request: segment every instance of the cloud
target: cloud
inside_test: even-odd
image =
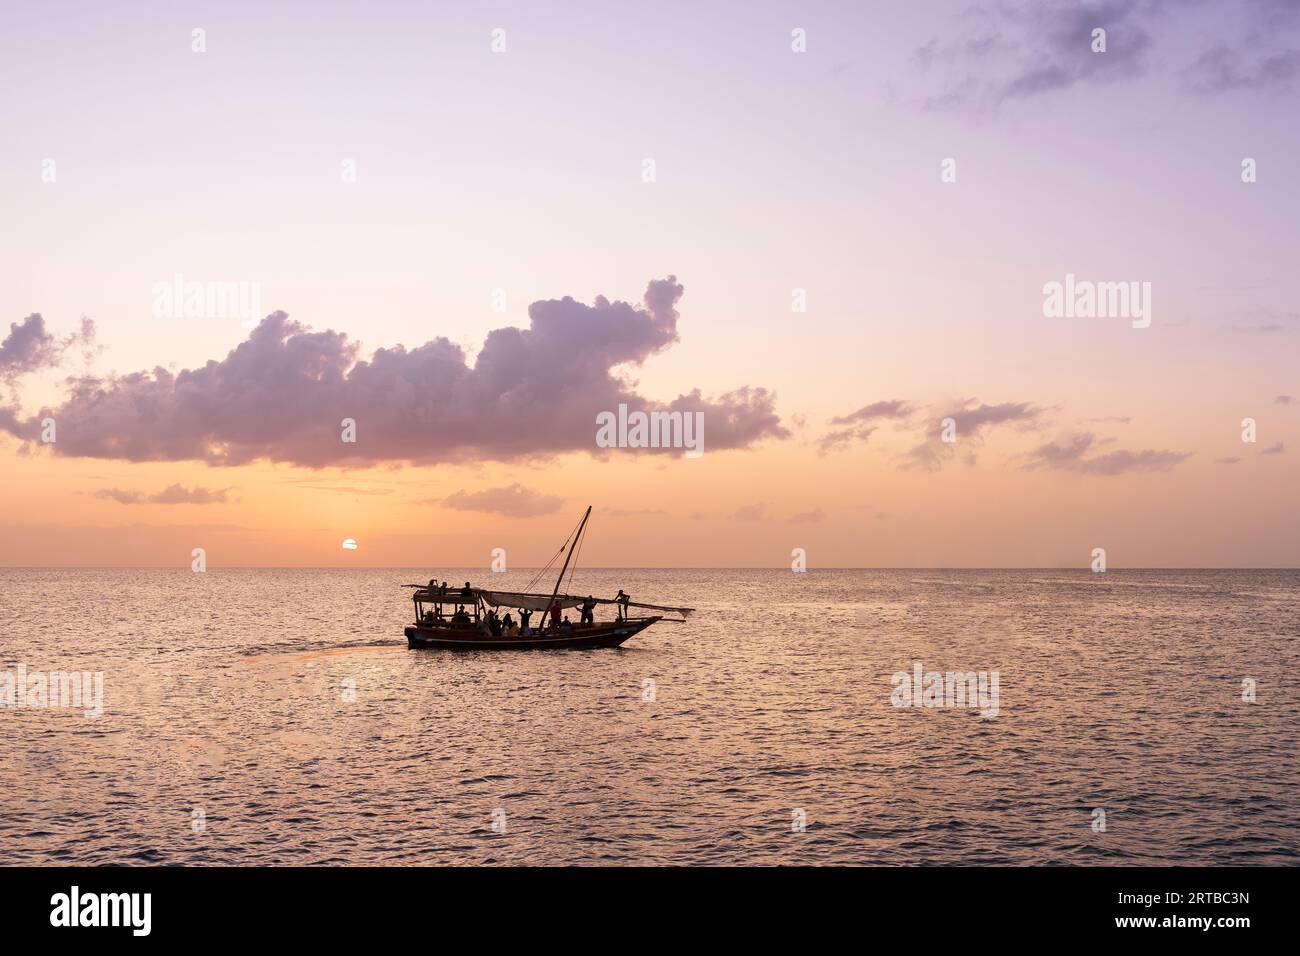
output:
[[[979,445],[988,429],[1004,425],[1034,427],[1041,423],[1045,410],[1029,402],[1008,402],[995,405],[975,404],[976,399],[967,399],[949,410],[933,422],[933,427],[924,440],[906,453],[902,467],[906,469],[918,467],[933,470],[940,468],[945,460],[953,456],[956,445],[964,442],[969,445]],[[942,441],[944,431],[943,419],[952,419],[955,442]],[[973,455],[968,455],[968,462],[974,464]]]
[[[791,523],[804,524],[818,523],[825,519],[826,514],[819,508],[812,511],[797,513],[791,516],[789,520]]]
[[[912,410],[906,401],[900,400],[885,400],[866,405],[847,415],[832,418],[830,423],[836,425],[850,424],[882,418],[906,418]]]
[[[1144,450],[1138,451],[1119,450],[1081,462],[1080,470],[1086,474],[1112,476],[1134,471],[1143,472],[1157,472],[1166,471],[1191,457],[1191,453],[1157,450]]]
[[[359,487],[351,486],[338,486],[306,484],[300,486],[307,490],[314,490],[344,494],[368,496],[387,496],[393,494],[392,489]]]
[[[1220,15],[1215,5],[1204,3],[1169,4],[1163,0],[1100,0],[1078,3],[1067,0],[1032,0],[965,7],[951,33],[973,38],[949,41],[936,36],[913,52],[914,63],[937,84],[922,104],[927,109],[993,111],[1008,103],[1059,93],[1081,85],[1130,80],[1146,76],[1154,66],[1175,71],[1186,91],[1203,95],[1241,91],[1286,94],[1300,88],[1300,49],[1296,48],[1294,29],[1300,20],[1300,5],[1293,0],[1245,0],[1235,5],[1230,18]],[[1092,31],[1098,28],[1106,30],[1106,52],[1092,51]],[[1156,58],[1154,37],[1174,47]],[[1216,38],[1208,47],[1202,37]]]
[[[1239,91],[1262,91],[1274,93],[1288,93],[1295,88],[1300,77],[1300,50],[1291,49],[1262,55],[1251,55],[1219,45],[1204,52],[1183,71],[1184,82],[1191,91],[1204,94],[1215,94]]]
[[[227,502],[230,488],[210,489],[199,487],[188,489],[179,484],[173,484],[159,492],[149,495],[136,491],[113,488],[102,489],[95,492],[95,497],[113,500],[126,505],[143,503],[158,504],[207,504]]]
[[[1231,326],[1232,331],[1246,333],[1258,333],[1267,334],[1292,331],[1292,327],[1279,323],[1264,323],[1255,325],[1241,325],[1235,324]]]
[[[50,333],[41,314],[34,313],[19,322],[11,323],[9,335],[0,343],[0,380],[12,385],[19,376],[59,366],[69,348],[79,345],[88,349],[93,348],[95,329],[93,320],[83,317],[78,331],[61,340]]]
[[[1164,472],[1191,457],[1191,453],[1160,450],[1145,450],[1133,451],[1121,449],[1092,457],[1085,457],[1100,443],[1090,432],[1071,437],[1063,443],[1054,441],[1041,445],[1032,452],[1025,467],[1030,470],[1041,468],[1075,471],[1082,474],[1100,476],[1114,476],[1131,472]]]
[[[1279,395],[1274,399],[1274,403],[1280,405],[1288,405],[1292,404],[1294,400],[1291,395]]]
[[[944,68],[946,86],[924,102],[927,108],[991,110],[1012,101],[1064,90],[1085,82],[1104,82],[1139,77],[1147,72],[1147,60],[1152,44],[1148,15],[1157,5],[1136,0],[1106,0],[1089,4],[1035,2],[968,8],[962,16],[981,22],[961,28],[975,39],[945,44],[934,38],[914,52],[914,59],[924,71],[938,64]],[[1093,53],[1093,29],[1106,30],[1106,51]]]
[[[743,506],[738,509],[729,516],[731,520],[746,522],[754,522],[766,519],[766,505],[763,503],[757,503]]]
[[[1292,311],[1288,312],[1268,307],[1257,307],[1240,311],[1236,315],[1245,321],[1234,321],[1226,326],[1230,331],[1241,333],[1267,333],[1291,332],[1300,329],[1300,312]]]
[[[1231,465],[1239,463],[1241,459],[1237,457],[1223,457],[1214,459],[1214,464]]]
[[[662,509],[606,509],[602,511],[603,516],[616,517],[627,517],[657,515],[661,515],[667,513]]]
[[[1044,467],[1055,468],[1071,467],[1080,462],[1085,454],[1093,447],[1095,437],[1089,433],[1084,433],[1067,440],[1063,445],[1053,441],[1039,446],[1031,455],[1030,468]]]
[[[461,490],[443,499],[443,505],[458,510],[492,513],[510,517],[529,517],[553,513],[559,510],[565,499],[556,496],[544,495],[515,483],[510,485],[472,493]]]
[[[1265,449],[1261,450],[1260,454],[1267,455],[1279,455],[1285,453],[1285,447],[1283,442],[1279,441]]]
[[[616,369],[639,364],[678,341],[676,305],[684,289],[672,276],[648,283],[642,307],[598,297],[591,306],[566,298],[532,303],[529,328],[504,327],[491,331],[471,367],[462,348],[441,336],[409,350],[398,344],[362,360],[359,345],[336,331],[312,331],[279,312],[270,314],[223,359],[176,373],[160,368],[121,375],[72,378],[64,404],[23,421],[14,408],[0,409],[0,427],[29,443],[38,441],[40,417],[55,417],[59,431],[53,454],[138,461],[197,460],[220,466],[267,460],[313,467],[399,462],[428,463],[471,460],[508,460],[574,451],[611,455],[595,446],[596,414],[627,404],[629,411],[703,412],[707,449],[745,448],[764,439],[790,436],[774,409],[774,394],[763,388],[745,386],[707,400],[697,388],[663,404],[641,396]],[[356,443],[342,442],[342,419],[356,420]],[[636,449],[628,454],[654,454],[656,449]]]
[[[1205,32],[1216,37],[1217,42],[1205,49],[1181,71],[1184,87],[1195,93],[1211,95],[1236,92],[1258,92],[1285,94],[1295,90],[1300,79],[1300,49],[1296,48],[1296,27],[1300,20],[1300,5],[1294,0],[1244,0],[1229,20],[1216,22]]]
[[[854,442],[866,442],[877,429],[876,421],[906,419],[912,412],[912,408],[903,400],[885,400],[866,405],[847,415],[834,417],[830,421],[831,425],[847,426],[828,432],[817,441],[819,453],[823,455]]]

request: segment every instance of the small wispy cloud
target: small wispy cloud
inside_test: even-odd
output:
[[[890,420],[906,420],[913,412],[912,406],[902,400],[886,400],[865,405],[849,414],[832,418],[828,424],[839,427],[826,433],[817,442],[819,454],[824,455],[831,451],[842,449],[853,443],[868,441],[880,422]]]
[[[1148,5],[1140,0],[1105,0],[1092,3],[1041,3],[981,5],[965,8],[961,30],[970,38],[949,42],[934,38],[915,50],[912,58],[922,70],[936,73],[945,85],[923,103],[927,109],[990,111],[1010,102],[1062,91],[1083,83],[1106,82],[1139,77],[1147,72],[1152,39]],[[1093,31],[1098,28],[1106,30],[1105,53],[1093,52]]]
[[[187,488],[179,484],[172,484],[160,491],[149,495],[139,491],[114,488],[99,489],[93,496],[127,505],[142,504],[195,504],[199,505],[225,503],[229,501],[228,495],[232,488],[212,489],[201,487]]]
[[[458,491],[441,500],[443,505],[457,510],[490,513],[517,518],[538,516],[557,512],[565,499],[556,496],[546,495],[524,487],[517,482],[510,485],[477,492]]]
[[[1083,433],[1061,441],[1052,441],[1041,445],[1032,452],[1025,467],[1029,470],[1042,468],[1074,471],[1081,474],[1099,476],[1114,476],[1134,472],[1158,472],[1167,471],[1191,457],[1192,453],[1153,449],[1135,450],[1120,449],[1088,457],[1100,442],[1092,433]]]
[[[1261,91],[1280,94],[1291,92],[1300,80],[1300,50],[1289,49],[1262,55],[1252,55],[1220,44],[1204,52],[1182,72],[1187,89],[1200,94],[1215,94],[1239,91]]]
[[[1118,450],[1081,462],[1080,470],[1085,474],[1112,476],[1132,472],[1158,472],[1167,471],[1191,457],[1193,453],[1149,449],[1137,451]]]
[[[1296,48],[1295,28],[1300,21],[1300,5],[1293,0],[1239,0],[1231,18],[1219,17],[1213,4],[1189,3],[1175,6],[1162,0],[1033,0],[1013,1],[963,6],[948,39],[937,35],[913,51],[913,60],[922,75],[914,85],[937,84],[921,102],[925,109],[991,113],[1010,103],[1062,93],[1079,86],[1137,80],[1157,69],[1172,71],[1186,92],[1201,96],[1233,93],[1288,94],[1300,87],[1300,49]],[[1105,52],[1094,52],[1094,30],[1105,30]],[[1156,55],[1156,39],[1171,46]],[[1208,47],[1202,37],[1216,38]]]
[[[905,454],[901,467],[905,470],[918,467],[928,470],[938,470],[943,462],[954,455],[958,444],[964,444],[968,463],[975,463],[970,448],[983,442],[987,430],[999,426],[1036,427],[1042,423],[1047,410],[1030,402],[1008,402],[996,404],[978,403],[976,399],[969,399],[950,407],[948,411],[933,420],[932,427],[922,442],[914,446]],[[955,441],[946,443],[943,439],[945,419],[951,419]]]
[[[387,496],[393,493],[393,489],[360,487],[354,486],[341,486],[310,484],[299,484],[304,489],[344,494],[368,496]]]
[[[732,520],[746,522],[755,522],[764,520],[766,517],[766,505],[762,502],[743,506],[739,508],[728,517]]]

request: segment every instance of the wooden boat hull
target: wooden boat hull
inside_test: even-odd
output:
[[[491,637],[469,628],[431,627],[420,625],[409,625],[405,629],[409,649],[482,650],[541,650],[603,648],[619,646],[634,635],[660,620],[662,615],[611,622],[603,622],[587,627],[575,627],[569,632],[526,637]]]

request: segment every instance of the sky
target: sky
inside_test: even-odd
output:
[[[800,548],[809,567],[1089,567],[1101,547],[1111,567],[1300,567],[1300,310],[1294,281],[1300,224],[1300,3],[1286,1],[1062,3],[374,3],[20,3],[0,10],[0,432],[0,566],[187,566],[202,547],[209,566],[487,566],[496,547],[516,566],[544,564],[589,503],[594,509],[583,561],[603,566],[788,566]],[[619,408],[701,416],[704,449],[600,447],[596,416]],[[1135,283],[1146,312],[1049,314],[1046,287],[1082,283]]]

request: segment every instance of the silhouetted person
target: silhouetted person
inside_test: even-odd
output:
[[[581,619],[580,623],[583,625],[594,625],[594,611],[596,603],[593,597],[590,594],[581,607]]]

